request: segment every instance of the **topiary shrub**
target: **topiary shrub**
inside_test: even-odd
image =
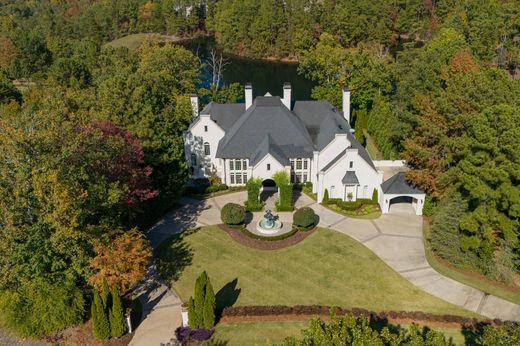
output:
[[[329,194],[328,189],[325,189],[324,194],[322,200],[322,204],[327,205],[329,202]]]
[[[252,178],[247,181],[246,186],[248,195],[247,200],[245,204],[248,211],[261,211],[263,208],[263,202],[259,200],[260,189],[262,185],[262,180],[259,178]]]
[[[379,203],[378,202],[378,192],[376,188],[374,188],[372,195],[372,202],[375,204]]]
[[[221,212],[221,216],[222,222],[228,225],[239,225],[244,223],[245,217],[245,209],[243,206],[233,203],[228,203],[222,208]]]
[[[435,201],[434,201],[430,195],[426,195],[426,197],[424,201],[423,210],[423,215],[426,216],[431,216],[435,213],[434,212],[436,205]]]
[[[313,209],[309,207],[305,207],[298,209],[293,215],[293,225],[297,227],[308,228],[314,225],[315,221],[315,214]]]

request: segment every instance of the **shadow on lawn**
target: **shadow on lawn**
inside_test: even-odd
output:
[[[236,278],[225,285],[217,292],[216,296],[216,314],[217,320],[221,318],[223,310],[227,307],[233,306],[236,302],[241,292],[241,288],[237,288],[238,278]]]
[[[175,235],[158,246],[155,255],[157,268],[163,280],[164,280],[168,283],[178,280],[181,274],[186,267],[192,264],[193,256],[193,251],[189,245],[184,240],[185,237],[197,232],[199,229],[188,230],[182,233]]]

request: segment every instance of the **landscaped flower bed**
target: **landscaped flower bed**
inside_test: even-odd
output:
[[[322,204],[335,211],[348,216],[355,217],[370,216],[379,217],[381,212],[378,204],[369,199],[358,199],[355,201],[350,202],[348,201],[343,201],[340,199],[329,199],[327,203]]]

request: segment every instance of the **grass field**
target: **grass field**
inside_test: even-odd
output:
[[[212,339],[215,341],[227,342],[226,346],[255,345],[263,346],[264,345],[281,343],[287,337],[292,337],[301,338],[301,330],[307,328],[309,323],[308,321],[278,321],[274,322],[246,322],[223,324],[218,325],[215,333]],[[436,330],[443,333],[447,338],[452,340],[455,345],[464,345],[465,341],[464,337],[459,329],[443,328],[433,328]],[[407,327],[405,324],[401,327]]]
[[[443,314],[452,314],[475,317],[475,314],[436,298],[418,289],[391,269],[374,254],[358,242],[336,231],[320,229],[300,243],[291,247],[274,251],[253,250],[237,243],[223,231],[213,226],[175,236],[161,245],[156,254],[159,269],[185,302],[193,294],[195,279],[204,269],[208,272],[217,296],[217,308],[233,305],[308,305],[314,304],[346,307],[360,307],[375,311],[388,310],[420,311]]]
[[[139,33],[137,34],[133,34],[122,37],[114,40],[107,44],[115,48],[125,47],[130,50],[134,50],[138,48],[146,38],[152,38],[156,39],[160,41],[169,42],[173,42],[179,40],[175,36],[147,33]]]
[[[441,262],[434,254],[425,240],[425,252],[427,260],[432,267],[438,272],[457,281],[478,289],[490,294],[512,302],[516,304],[520,304],[520,288],[508,286],[493,281],[484,277],[480,278],[466,274],[456,269]],[[423,221],[424,239],[427,239],[430,227],[428,221]]]

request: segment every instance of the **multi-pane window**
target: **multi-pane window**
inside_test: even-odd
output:
[[[204,145],[204,154],[206,155],[210,155],[210,144],[207,142],[205,142]]]
[[[248,168],[247,160],[243,159],[230,159],[229,162],[230,177],[230,181],[229,181],[231,185],[237,185],[246,184],[248,179],[247,172],[247,166]]]
[[[309,175],[310,160],[305,158],[299,158],[295,159],[290,159],[291,169],[291,181],[294,183],[304,183],[308,181]]]

